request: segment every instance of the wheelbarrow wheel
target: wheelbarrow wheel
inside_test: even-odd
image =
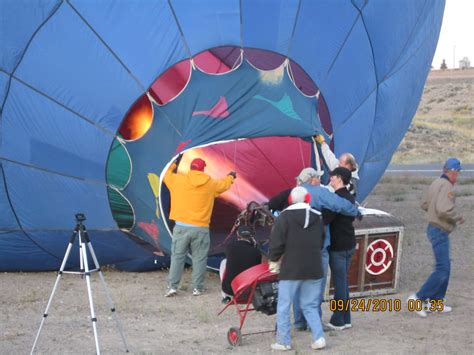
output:
[[[235,346],[233,347],[240,345],[242,338],[241,332],[240,328],[236,327],[232,327],[228,330],[227,335],[227,339],[230,345]]]

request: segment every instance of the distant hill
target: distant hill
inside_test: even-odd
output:
[[[449,156],[456,156],[466,163],[474,163],[474,68],[463,70],[431,70],[418,109],[411,125],[406,135],[392,159],[391,163],[403,164],[418,163],[435,163],[443,160]]]

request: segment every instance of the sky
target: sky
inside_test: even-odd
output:
[[[432,64],[435,69],[439,69],[441,63],[444,57],[448,68],[453,68],[453,58],[455,58],[455,68],[459,68],[459,61],[464,57],[468,57],[473,67],[474,65],[474,0],[446,0],[445,10],[439,40]]]

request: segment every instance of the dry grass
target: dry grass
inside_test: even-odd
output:
[[[463,71],[449,71],[441,72],[437,71],[430,73],[418,110],[408,131],[393,158],[391,163],[433,163],[438,162],[448,156],[456,156],[467,162],[474,162],[474,151],[473,147],[474,133],[474,69]]]
[[[474,195],[474,191],[471,189],[467,190],[462,190],[455,195],[458,197],[465,197],[472,196]]]
[[[462,176],[458,178],[457,184],[460,185],[474,185],[474,178],[466,177],[462,177]]]
[[[377,197],[382,195],[385,196],[385,200],[389,202],[400,202],[404,201],[412,196],[416,196],[420,197],[423,190],[430,185],[434,178],[435,177],[422,177],[407,175],[384,175],[375,188],[371,193],[371,196],[376,195]],[[457,181],[456,188],[456,197],[465,197],[474,196],[474,178],[460,176]]]
[[[422,177],[406,175],[397,176],[385,175],[380,179],[379,184],[400,184],[418,187],[419,184],[424,185],[431,183],[432,179],[432,178],[426,177]]]

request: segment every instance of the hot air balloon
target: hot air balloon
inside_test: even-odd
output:
[[[363,200],[379,180],[414,116],[437,43],[445,1],[397,0],[383,2],[363,0],[318,1],[302,0],[183,0],[123,1],[49,0],[38,2],[10,1],[0,3],[2,36],[0,63],[0,270],[57,270],[74,225],[74,215],[79,212],[87,215],[87,227],[100,262],[141,270],[166,264],[171,240],[167,217],[170,196],[160,177],[176,155],[184,151],[186,160],[201,154],[212,162],[211,174],[219,174],[235,167],[240,175],[236,184],[216,205],[212,224],[224,230],[250,199],[262,202],[274,192],[292,185],[298,170],[313,163],[316,153],[309,139],[318,132],[325,135],[336,153],[352,152],[360,164],[359,201]]]

